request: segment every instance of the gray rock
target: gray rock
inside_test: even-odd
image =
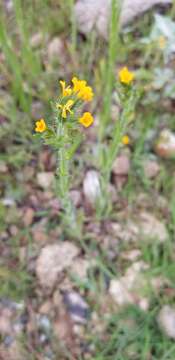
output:
[[[70,291],[72,292],[66,292],[64,295],[64,302],[68,310],[73,321],[77,323],[82,324],[86,323],[87,319],[89,315],[89,307],[88,305],[81,296],[81,295],[74,291]]]
[[[78,24],[78,28],[82,33],[87,34],[95,29],[98,34],[104,38],[107,38],[108,30],[108,25],[110,14],[110,8],[111,0],[78,0],[75,6],[75,16]],[[133,21],[135,17],[139,16],[143,13],[151,8],[155,5],[167,5],[172,3],[172,0],[124,0],[122,3],[122,7],[120,21],[122,27],[128,24]]]
[[[124,26],[131,22],[135,17],[139,16],[143,13],[151,8],[156,5],[167,5],[172,3],[172,0],[124,0],[123,3],[121,15],[121,22],[122,26]]]

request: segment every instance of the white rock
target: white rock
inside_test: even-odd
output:
[[[51,187],[52,185],[54,180],[54,176],[52,172],[41,172],[37,174],[37,181],[38,185],[42,187],[43,189],[47,189]]]
[[[87,274],[89,267],[90,269],[91,262],[85,259],[79,258],[77,258],[75,262],[73,262],[70,268],[70,271],[71,275],[83,281],[87,280]]]
[[[175,309],[168,305],[164,305],[160,311],[158,317],[157,321],[158,321],[159,326],[164,333],[169,337],[173,339],[175,339]]]
[[[54,286],[58,278],[58,276],[61,272],[69,267],[72,263],[74,259],[78,254],[79,250],[74,244],[66,241],[59,244],[48,245],[43,248],[37,260],[36,265],[36,273],[39,280],[41,286],[44,288],[52,289]]]
[[[139,307],[143,309],[143,308],[147,308],[149,305],[148,299],[141,296],[141,290],[143,289],[147,282],[143,272],[144,270],[148,269],[148,264],[142,261],[138,261],[140,262],[133,263],[131,267],[129,267],[125,273],[125,275],[118,279],[113,279],[110,283],[109,292],[115,302],[120,306],[126,305],[129,304],[138,304]]]
[[[160,221],[152,214],[146,212],[142,212],[140,215],[140,218],[138,224],[140,230],[140,234],[144,236],[145,238],[159,240],[160,242],[164,242],[168,237],[168,232],[166,227],[164,223]]]
[[[123,305],[131,303],[135,302],[132,295],[127,288],[125,281],[125,279],[123,279],[117,280],[113,279],[110,284],[109,292],[112,297],[118,305]]]
[[[100,36],[107,38],[108,30],[108,24],[110,16],[110,8],[111,0],[78,0],[75,6],[75,15],[78,25],[79,30],[86,35],[94,29],[95,29]],[[122,6],[120,22],[122,26],[124,26],[131,22],[134,18],[140,15],[144,12],[148,10],[155,5],[159,4],[162,5],[166,5],[172,3],[172,0],[125,0],[122,2]]]
[[[83,186],[83,191],[86,199],[90,204],[94,205],[96,201],[97,201],[101,194],[100,183],[99,179],[99,175],[97,171],[93,170],[89,170],[86,174],[84,179]]]

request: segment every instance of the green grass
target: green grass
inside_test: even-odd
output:
[[[160,332],[155,319],[158,309],[156,306],[148,313],[146,313],[133,306],[130,306],[120,313],[113,314],[107,325],[106,334],[107,332],[106,340],[101,341],[100,339],[95,342],[98,354],[98,355],[91,358],[94,360],[133,360],[146,360],[150,358],[153,360],[161,359],[162,360],[168,359],[173,360],[175,355],[175,346],[173,341],[166,339]]]

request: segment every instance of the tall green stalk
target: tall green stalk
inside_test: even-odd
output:
[[[114,85],[116,80],[114,75],[115,66],[117,58],[117,54],[119,51],[120,44],[119,39],[119,21],[120,7],[119,0],[112,0],[111,5],[111,15],[110,28],[109,39],[108,56],[105,68],[103,83],[104,90],[103,97],[103,105],[101,114],[99,134],[99,140],[101,143],[104,139],[106,132],[106,127],[110,121],[111,106],[112,100],[112,93]]]

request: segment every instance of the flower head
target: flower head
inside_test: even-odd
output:
[[[80,117],[79,121],[84,127],[88,128],[94,121],[94,119],[92,115],[90,114],[92,113],[86,112],[85,112],[81,118]]]
[[[63,97],[70,96],[72,94],[72,90],[70,86],[65,87],[67,86],[66,85],[65,81],[60,81],[60,84],[62,88],[62,95]]]
[[[73,87],[73,93],[77,95],[78,97],[79,98],[85,101],[91,101],[94,95],[91,87],[87,85],[87,82],[83,80],[80,80],[75,77],[72,79]]]
[[[90,86],[86,86],[85,88],[81,90],[78,94],[78,98],[79,96],[82,100],[87,101],[91,101],[94,95],[91,87]]]
[[[44,119],[39,119],[41,120],[35,122],[37,123],[34,125],[36,125],[35,130],[36,132],[40,132],[41,133],[45,131],[47,127],[45,122]]]
[[[86,81],[77,79],[77,77],[73,77],[72,81],[73,85],[73,91],[74,93],[78,93],[83,90],[86,86],[87,82],[86,84]]]
[[[129,145],[130,143],[130,138],[126,135],[125,135],[122,137],[122,141],[123,145]]]
[[[62,111],[62,117],[65,118],[67,117],[67,113],[68,111],[71,115],[73,113],[71,109],[74,104],[74,101],[72,100],[68,100],[66,104],[65,105],[59,104],[56,105],[58,109],[59,107]]]
[[[119,78],[121,83],[128,85],[132,83],[134,79],[134,75],[133,73],[129,71],[127,67],[125,67],[121,69],[119,73]]]

